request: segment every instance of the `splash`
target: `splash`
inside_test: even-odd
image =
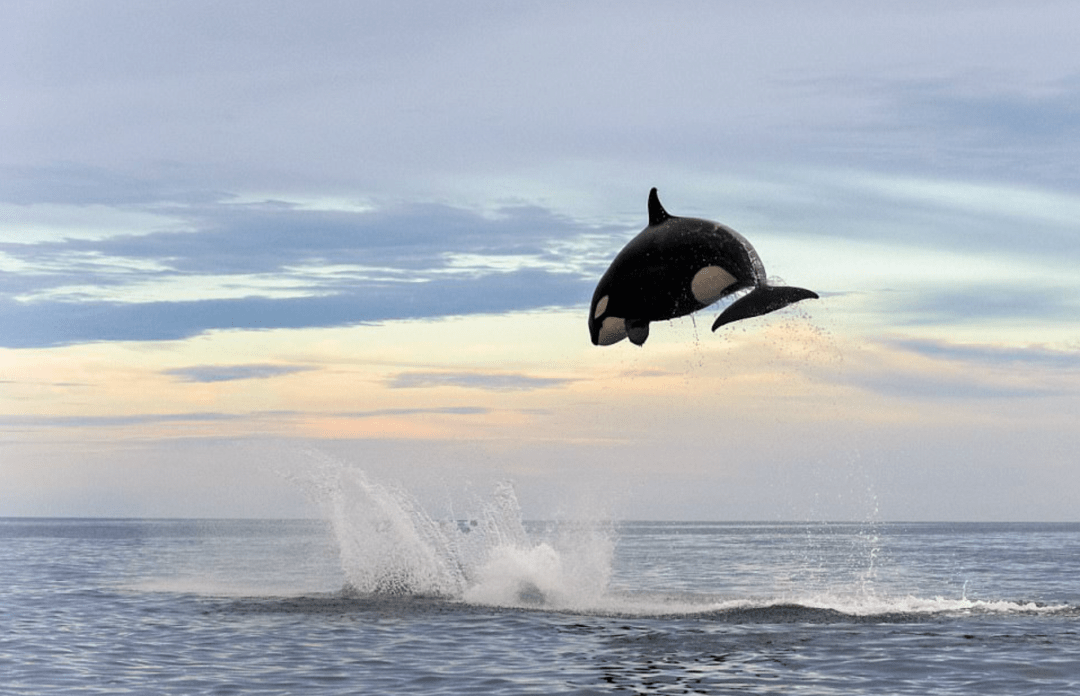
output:
[[[362,469],[324,463],[315,479],[316,497],[326,510],[338,547],[345,580],[344,592],[349,595],[435,597],[493,606],[523,606],[568,609],[591,606],[604,594],[610,575],[614,546],[610,524],[597,521],[568,521],[527,530],[513,484],[507,481],[498,483],[490,495],[470,502],[466,517],[446,520],[432,517],[413,494],[404,488],[372,480]]]
[[[332,487],[329,503],[332,528],[337,541],[348,593],[363,594],[451,596],[459,594],[466,581],[465,572],[455,548],[456,538],[449,527],[432,519],[407,491],[384,486],[371,482],[363,471],[344,469],[338,479],[337,485]]]
[[[968,597],[966,586],[960,596],[941,596],[936,568],[923,568],[915,555],[906,562],[888,550],[889,527],[871,518],[861,523],[778,524],[736,523],[615,523],[596,514],[606,508],[593,502],[580,517],[542,524],[524,522],[514,484],[505,480],[447,515],[434,516],[409,489],[372,479],[364,470],[325,460],[306,475],[304,483],[324,509],[343,577],[339,599],[382,602],[389,598],[430,598],[466,606],[489,606],[621,616],[705,616],[711,620],[756,623],[914,620],[940,614],[1040,614],[1074,610],[1071,606]],[[619,564],[615,564],[616,529],[621,540]]]
[[[550,538],[545,540],[517,542],[492,546],[483,562],[476,567],[471,583],[462,596],[470,603],[504,606],[526,605],[554,607],[566,609],[583,609],[598,606],[610,580],[613,546],[610,533],[594,523],[564,523],[549,531]]]

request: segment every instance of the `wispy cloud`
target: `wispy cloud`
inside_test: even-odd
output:
[[[1080,350],[1062,350],[1039,345],[1015,346],[962,344],[924,339],[898,339],[886,341],[887,344],[931,358],[1000,367],[1011,366],[1049,368],[1056,370],[1080,371]]]
[[[296,365],[260,364],[242,364],[238,365],[202,365],[171,369],[163,371],[163,373],[177,378],[181,381],[203,383],[255,379],[263,379],[309,371],[314,368]]]
[[[1080,296],[1072,288],[1052,287],[1038,284],[1033,283],[1026,287],[985,283],[956,287],[944,282],[929,284],[922,290],[897,301],[897,305],[907,316],[897,316],[897,323],[952,325],[960,325],[974,321],[1017,322],[1018,327],[1029,326],[1033,342],[1039,340],[1039,324],[1057,321],[1073,322],[1080,311]]]
[[[612,255],[620,237],[533,207],[507,208],[494,217],[445,206],[417,205],[373,212],[308,210],[292,204],[235,204],[224,202],[187,210],[192,230],[155,232],[90,239],[80,238],[33,243],[0,242],[0,262],[9,270],[0,281],[0,346],[23,347],[106,340],[152,340],[182,338],[215,328],[298,328],[355,324],[393,319],[504,311],[584,303],[605,256]],[[606,255],[592,249],[604,238],[612,248]]]
[[[420,371],[400,373],[391,378],[387,384],[392,388],[424,388],[448,386],[493,391],[530,391],[538,389],[553,388],[575,381],[569,378],[538,377],[514,373],[448,372],[429,372]]]
[[[455,406],[451,407],[438,407],[398,408],[378,409],[366,411],[357,411],[341,412],[331,415],[344,418],[355,418],[359,419],[392,416],[406,416],[432,414],[437,415],[484,415],[490,413],[491,409],[485,407],[463,406]]]
[[[254,414],[236,414],[216,412],[200,412],[196,413],[146,414],[103,416],[84,415],[78,416],[25,415],[8,415],[0,416],[0,428],[11,430],[34,428],[97,428],[120,427],[176,423],[193,423],[235,421],[250,418]],[[290,412],[265,412],[258,415],[266,416],[271,415],[275,416],[290,415]]]
[[[391,408],[359,411],[325,412],[305,412],[282,410],[248,412],[242,413],[202,412],[156,414],[141,414],[106,416],[83,415],[77,416],[29,415],[0,415],[0,430],[14,431],[67,428],[117,428],[158,425],[214,423],[292,419],[296,418],[309,419],[327,418],[338,419],[359,419],[432,415],[469,416],[491,414],[491,408],[475,406],[448,406],[442,407]]]
[[[886,396],[917,400],[942,401],[973,401],[1004,399],[1022,399],[1056,396],[1068,393],[1062,389],[1046,385],[1035,385],[1002,378],[992,378],[985,375],[965,374],[924,374],[913,371],[900,370],[893,372],[881,372],[865,375],[855,380],[858,385]]]
[[[1025,346],[961,344],[938,340],[906,338],[894,338],[881,341],[868,352],[852,357],[839,381],[887,396],[928,402],[963,401],[984,404],[997,400],[1045,398],[1075,394],[1080,382],[1080,352],[1037,346]]]

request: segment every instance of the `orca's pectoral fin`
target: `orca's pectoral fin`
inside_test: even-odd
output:
[[[817,294],[807,289],[785,286],[774,287],[763,285],[756,288],[730,305],[715,321],[712,327],[713,331],[725,324],[752,317],[759,316],[772,312],[799,301],[812,298],[818,298]]]
[[[642,346],[648,337],[649,333],[649,322],[644,320],[626,320],[626,332],[627,336],[631,342],[638,346]]]

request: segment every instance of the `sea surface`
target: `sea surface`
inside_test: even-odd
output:
[[[1080,524],[770,523],[591,521],[522,522],[511,485],[497,491],[461,519],[437,520],[406,494],[358,479],[321,520],[0,519],[0,694],[726,694],[1080,694]]]

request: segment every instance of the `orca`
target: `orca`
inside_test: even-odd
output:
[[[712,325],[713,331],[725,324],[769,313],[801,300],[819,297],[816,293],[803,288],[769,285],[763,265],[757,252],[743,236],[727,226],[708,220],[673,216],[662,207],[656,188],[651,188],[648,200],[649,224],[620,251],[600,280],[593,295],[588,322],[593,345],[611,345],[626,338],[641,347],[649,336],[649,323],[691,314],[739,291],[751,289],[721,313]]]

